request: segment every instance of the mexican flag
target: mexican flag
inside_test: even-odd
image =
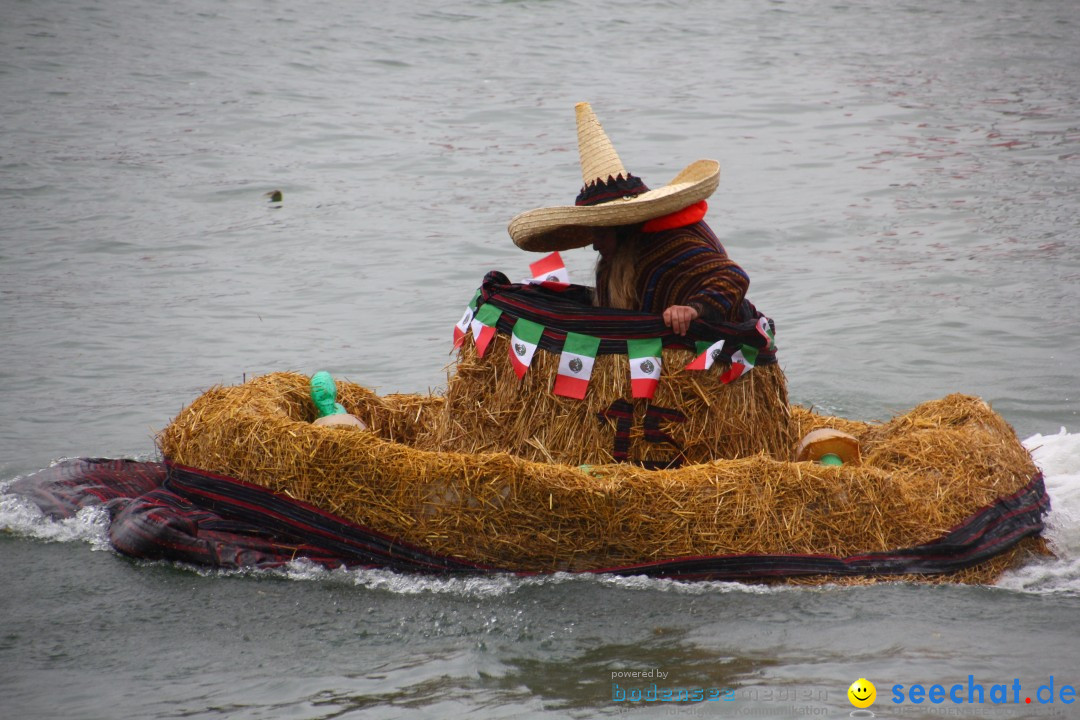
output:
[[[723,339],[711,344],[699,341],[695,344],[698,354],[695,359],[685,366],[686,370],[709,370],[720,356],[724,343]]]
[[[461,318],[455,326],[453,336],[453,347],[458,348],[463,344],[466,334],[469,332],[470,326],[475,315],[476,304],[481,293],[480,289],[477,289],[472,299],[466,308],[464,313]]]
[[[544,326],[520,317],[513,327],[509,351],[510,360],[518,379],[522,379],[531,364],[544,330]]]
[[[632,397],[652,399],[658,385],[661,372],[662,356],[662,341],[660,337],[640,340],[627,340],[627,352],[630,363]]]
[[[600,340],[600,338],[568,331],[560,359],[560,365],[553,389],[553,394],[580,399],[584,399],[591,375]]]
[[[762,316],[757,322],[757,331],[768,341],[767,350],[775,350],[774,333],[767,317]]]
[[[479,308],[470,324],[478,357],[483,357],[489,345],[496,333],[496,324],[503,311],[488,302]]]
[[[537,283],[547,283],[570,284],[569,275],[560,254],[556,251],[534,263],[530,264],[531,277],[528,282]]]
[[[754,363],[758,354],[758,350],[752,346],[744,345],[732,355],[731,366],[720,378],[721,382],[725,384],[729,383],[739,378],[754,367]]]

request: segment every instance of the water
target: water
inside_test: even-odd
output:
[[[300,566],[279,574],[224,574],[125,560],[109,550],[93,513],[61,526],[1,499],[0,683],[5,717],[591,717],[627,713],[793,716],[802,708],[847,717],[846,686],[866,676],[886,702],[893,684],[966,682],[1079,683],[1076,619],[1080,586],[1080,387],[1080,204],[1080,6],[1069,0],[905,3],[658,2],[610,5],[562,0],[382,3],[0,0],[0,481],[75,455],[152,457],[154,433],[206,387],[274,370],[326,370],[385,392],[421,392],[444,385],[450,329],[485,271],[497,267],[518,278],[531,260],[510,244],[504,226],[517,211],[571,200],[578,188],[572,105],[589,99],[630,169],[656,187],[697,157],[716,157],[724,170],[708,219],[752,278],[751,299],[774,319],[793,400],[860,420],[884,418],[955,390],[985,397],[1031,444],[1049,476],[1056,560],[1027,568],[992,587],[762,588],[593,578],[435,580],[374,572],[327,573]],[[667,708],[613,703],[612,672],[667,672],[670,684],[737,689],[734,701]],[[985,717],[1042,717],[1067,707],[1036,704],[978,708]],[[588,283],[592,252],[565,253],[573,279]],[[968,707],[907,704],[904,718]],[[877,716],[901,713],[878,699]],[[263,194],[283,190],[280,208]]]

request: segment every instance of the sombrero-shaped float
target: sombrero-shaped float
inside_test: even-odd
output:
[[[694,320],[686,335],[675,334],[656,314],[593,307],[590,288],[569,284],[560,270],[545,267],[558,253],[533,266],[533,279],[515,284],[500,272],[488,272],[454,331],[458,355],[443,395],[378,395],[358,384],[338,381],[330,405],[361,422],[324,425],[309,376],[282,372],[205,392],[157,436],[164,462],[75,461],[23,482],[21,489],[54,514],[105,501],[114,513],[110,539],[124,553],[226,567],[273,567],[302,557],[323,564],[445,572],[606,572],[692,579],[825,581],[876,577],[987,583],[1031,553],[1046,553],[1040,534],[1049,501],[1033,460],[1008,424],[979,398],[951,394],[878,425],[825,416],[788,403],[786,381],[777,361],[773,322],[756,311],[736,322]],[[511,221],[511,234],[520,246],[536,250],[582,246],[583,228],[634,215],[634,221],[694,205],[714,190],[718,166],[699,160],[659,191],[637,191],[618,213],[609,207],[529,211]]]

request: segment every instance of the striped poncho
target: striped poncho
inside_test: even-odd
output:
[[[659,314],[672,305],[688,305],[695,308],[702,319],[709,321],[737,321],[756,312],[744,299],[750,280],[741,267],[729,258],[721,243],[705,222],[701,221],[687,226],[655,233],[645,233],[638,239],[634,266],[636,270],[636,290],[642,311]],[[602,259],[597,269],[596,289],[598,305],[610,306],[607,283],[606,262]]]

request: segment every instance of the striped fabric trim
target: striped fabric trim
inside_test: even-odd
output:
[[[639,296],[645,309],[658,313],[674,304],[697,306],[703,318],[713,320],[725,320],[736,316],[749,286],[749,278],[739,265],[730,259],[719,240],[704,221],[686,226],[644,236],[636,261]]]
[[[776,353],[767,349],[768,340],[757,331],[757,321],[762,315],[754,309],[742,321],[734,322],[695,320],[685,336],[673,334],[658,314],[597,307],[591,304],[591,288],[574,284],[559,290],[544,287],[540,285],[511,283],[504,274],[493,270],[484,277],[479,303],[490,303],[503,310],[496,329],[509,337],[517,318],[524,318],[544,325],[545,332],[538,347],[553,353],[560,353],[568,331],[601,337],[598,354],[626,354],[626,340],[661,337],[665,347],[695,350],[697,341],[706,341],[710,344],[722,339],[732,353],[744,344],[759,348],[757,366],[776,364]],[[730,352],[721,351],[721,361],[730,361]]]
[[[83,459],[66,462],[16,481],[8,491],[32,501],[55,505],[59,516],[69,516],[99,497],[101,503],[121,508],[113,517],[108,536],[118,551],[134,557],[160,559],[224,568],[275,568],[300,557],[327,567],[382,567],[396,570],[444,573],[515,572],[513,568],[498,568],[432,554],[256,485],[181,465]],[[656,562],[605,568],[583,572],[663,577],[690,580],[754,580],[815,575],[854,576],[948,573],[971,567],[1015,546],[1023,538],[1040,534],[1050,504],[1041,472],[1022,488],[980,510],[935,541],[908,548],[841,557],[828,555],[729,555],[675,558]]]
[[[575,206],[593,206],[611,201],[642,194],[650,190],[641,179],[628,172],[625,177],[621,174],[606,179],[598,178],[583,186],[575,200]]]
[[[81,508],[103,506],[114,516],[134,498],[160,487],[166,477],[163,463],[146,462],[124,459],[77,458],[63,461],[17,480],[10,486],[9,491],[32,502],[47,516],[57,519],[73,518]]]

